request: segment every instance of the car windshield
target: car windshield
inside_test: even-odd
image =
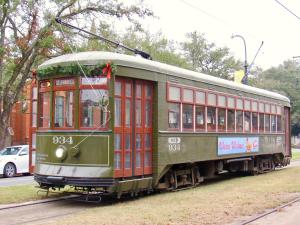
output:
[[[0,154],[3,155],[15,155],[20,151],[21,147],[8,147],[4,149],[3,149]]]

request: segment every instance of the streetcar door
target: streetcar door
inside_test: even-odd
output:
[[[153,84],[149,82],[136,80],[134,83],[134,88],[135,92],[134,95],[134,104],[135,108],[134,117],[134,121],[135,125],[134,130],[134,175],[141,175],[152,174],[152,122],[153,88]]]
[[[115,82],[115,96],[114,129],[115,133],[114,138],[114,155],[115,177],[125,177],[143,175],[152,173],[152,112],[153,90],[153,85],[149,82],[131,79],[117,78]]]
[[[125,177],[132,176],[132,135],[133,131],[132,122],[133,108],[132,103],[133,85],[133,81],[129,79],[116,79],[115,84],[115,101],[114,124],[115,128],[114,143],[114,155],[115,177]]]
[[[290,156],[291,156],[291,139],[290,116],[290,108],[286,107],[284,107],[285,123],[285,155]]]

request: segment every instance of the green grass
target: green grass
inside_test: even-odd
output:
[[[300,152],[297,152],[293,151],[292,154],[292,160],[299,160],[300,158]]]
[[[35,189],[33,185],[19,185],[21,186],[2,187],[0,189],[0,204],[15,203],[26,201],[35,200],[39,199],[36,193],[37,190]]]
[[[60,196],[63,193],[58,191],[51,193],[47,198],[45,192],[39,192],[39,195],[38,192],[39,189],[34,186],[36,185],[17,185],[19,186],[0,187],[0,204],[3,204],[18,203],[36,200],[40,200],[42,199]]]
[[[232,223],[236,219],[241,217],[263,212],[266,208],[273,208],[290,200],[300,196],[300,167],[291,167],[258,176],[252,176],[238,177],[219,181],[208,184],[204,184],[196,188],[182,191],[151,195],[128,201],[117,201],[109,205],[105,204],[91,208],[87,207],[87,210],[68,217],[63,218],[55,222],[55,224],[120,224],[124,225],[145,224],[221,224]]]

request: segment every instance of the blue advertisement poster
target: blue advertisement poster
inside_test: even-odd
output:
[[[257,137],[219,137],[218,140],[218,156],[232,154],[245,153],[258,152],[259,150],[259,138]]]

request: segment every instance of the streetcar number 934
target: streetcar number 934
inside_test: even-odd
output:
[[[53,136],[52,142],[54,143],[52,144],[71,144],[69,145],[73,144],[73,139],[71,135],[71,137],[59,136]]]

